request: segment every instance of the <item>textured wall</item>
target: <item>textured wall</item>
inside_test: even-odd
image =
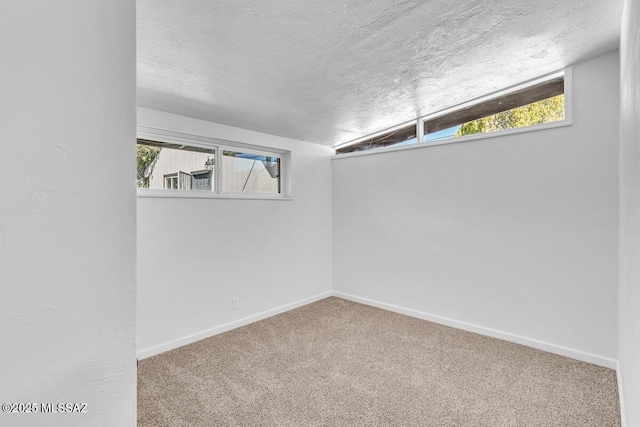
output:
[[[627,0],[625,5],[621,43],[621,88],[620,111],[620,240],[619,331],[619,361],[622,377],[624,403],[627,427],[640,427],[640,80],[638,76],[640,72],[640,0]]]
[[[335,159],[333,163],[334,211],[334,290],[454,319],[614,359],[616,354],[618,211],[618,54],[614,52],[576,65],[573,70],[574,105],[572,126],[416,149]]]
[[[24,414],[0,413],[0,426],[135,426],[135,187],[135,4],[129,0],[112,0],[49,2],[26,2],[18,0],[3,0],[0,7],[0,114],[2,118],[0,168],[2,175],[0,211],[0,335],[2,339],[0,354],[0,402],[89,403],[85,414]]]
[[[139,124],[291,151],[292,171],[292,201],[272,200],[138,198],[138,349],[148,355],[148,350],[191,335],[331,290],[331,149],[326,147],[140,108]],[[240,297],[240,309],[232,310],[230,300],[235,297]]]

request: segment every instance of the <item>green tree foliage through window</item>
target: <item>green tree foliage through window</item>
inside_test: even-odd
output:
[[[564,120],[564,94],[563,94],[509,110],[486,117],[471,121],[463,124],[454,137],[456,137],[473,134],[493,132],[500,130],[511,129]]]
[[[145,172],[154,161],[160,152],[161,148],[150,146],[138,144],[137,147],[137,186],[147,188],[149,187],[149,176],[145,177]]]

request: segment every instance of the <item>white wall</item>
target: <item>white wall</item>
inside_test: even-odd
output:
[[[212,199],[138,198],[138,347],[140,357],[145,357],[206,336],[231,322],[326,292],[331,291],[331,148],[146,109],[138,108],[138,121],[141,125],[292,151],[292,201]],[[230,300],[235,297],[240,297],[240,309],[232,310]]]
[[[447,318],[609,358],[616,358],[618,191],[618,52],[614,52],[574,66],[574,125],[567,127],[402,151],[334,159],[333,163],[334,213],[334,290],[347,294]]]
[[[135,320],[135,89],[135,2],[121,0],[34,2],[3,0],[0,6],[0,116],[3,122],[0,128],[2,180],[0,210],[0,335],[2,339],[0,354],[0,403],[88,403],[86,414],[26,414],[0,413],[0,426],[134,426],[136,421]]]
[[[621,85],[620,120],[620,231],[619,340],[618,354],[627,427],[640,427],[640,81],[638,77],[640,67],[640,0],[627,0],[625,4],[621,42]]]

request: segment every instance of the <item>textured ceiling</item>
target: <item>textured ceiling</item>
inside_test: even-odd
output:
[[[262,132],[333,146],[529,79],[617,48],[622,14],[622,0],[328,0],[321,1],[279,0],[137,0],[138,82],[138,105]]]

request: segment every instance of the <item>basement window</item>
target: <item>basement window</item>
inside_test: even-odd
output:
[[[207,148],[138,139],[137,150],[137,178],[136,185],[141,188],[172,190],[203,190],[212,191],[215,187],[211,185],[206,186],[198,185],[204,178],[212,182],[215,175],[215,147]]]
[[[171,141],[175,133],[167,131],[167,135],[162,135],[158,138],[137,138],[137,179],[138,195],[148,197],[177,197],[274,198],[287,199],[288,182],[283,179],[287,174],[290,152],[221,140],[198,137],[192,141],[185,141],[184,134],[179,138],[180,142]]]
[[[435,141],[444,139],[457,138],[469,135],[489,133],[505,130],[523,128],[549,123],[565,121],[564,73],[563,75],[486,100],[423,120],[424,133],[423,142]]]
[[[337,150],[338,155],[339,154],[351,152],[364,151],[381,148],[390,147],[394,147],[413,144],[417,141],[417,133],[416,122],[415,120],[409,124],[405,124],[379,134],[375,134],[364,140],[360,141],[356,144]]]
[[[566,77],[570,70],[562,71],[519,86],[477,99],[422,118],[396,131],[380,133],[379,136],[368,137],[338,146],[335,153],[340,154],[389,147],[397,147],[418,143],[436,143],[459,138],[474,139],[486,134],[502,134],[541,129],[558,125],[570,124],[568,106],[565,93]],[[397,133],[403,134],[400,138],[388,137]],[[412,133],[411,126],[416,126]]]
[[[280,183],[280,171],[281,159],[275,155],[271,156],[226,150],[223,150],[222,162],[224,170],[223,188],[225,191],[240,192],[253,192],[277,194],[281,192]]]

